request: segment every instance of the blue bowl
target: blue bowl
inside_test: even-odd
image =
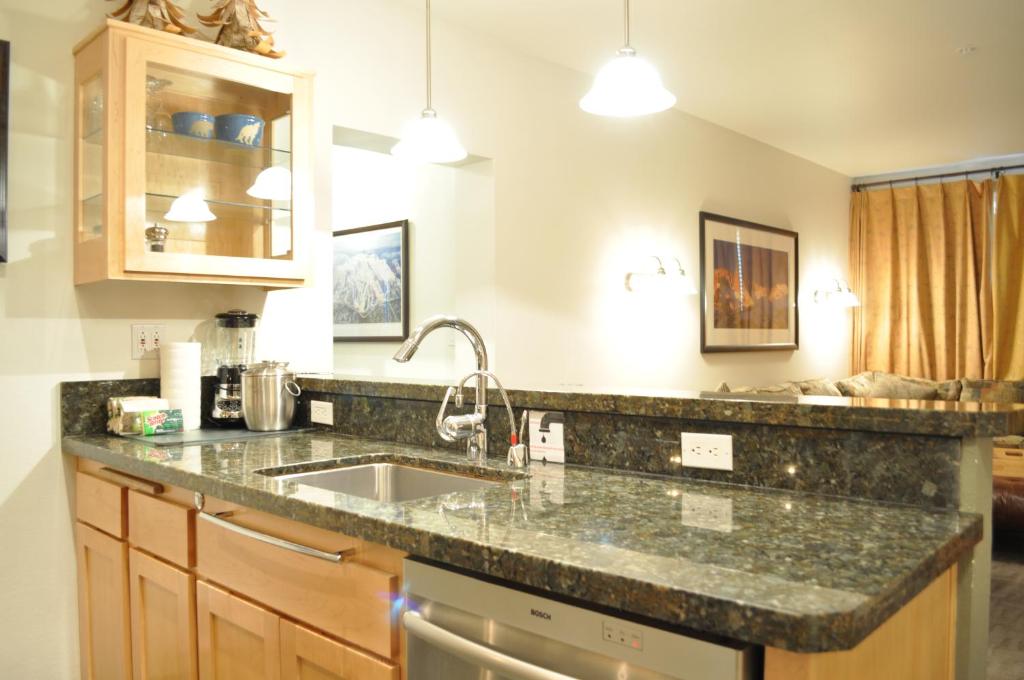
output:
[[[179,134],[191,136],[204,139],[212,139],[214,135],[215,124],[215,120],[213,116],[205,113],[197,112],[184,111],[172,114],[172,123],[174,131]]]
[[[216,117],[216,135],[218,139],[248,146],[261,146],[264,127],[264,120],[256,116],[247,114],[224,114]]]

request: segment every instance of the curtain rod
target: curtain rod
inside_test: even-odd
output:
[[[980,169],[920,176],[870,182],[852,185],[851,189],[856,192],[870,187],[892,185],[897,183],[908,182],[917,182],[921,180],[941,179],[951,177],[966,177],[973,174],[992,173],[996,176],[1004,172],[1013,170],[1024,169],[1024,163],[1019,165],[1003,166],[984,168]]]

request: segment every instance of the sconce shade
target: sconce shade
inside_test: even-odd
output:
[[[860,303],[859,299],[845,280],[834,279],[828,287],[817,289],[814,293],[814,302],[820,304],[827,304],[835,307],[850,308],[859,307]]]
[[[677,258],[671,258],[676,264],[675,268],[666,269],[660,256],[649,256],[657,262],[657,270],[646,272],[628,272],[625,277],[625,286],[628,291],[642,294],[657,290],[661,290],[681,295],[696,295],[698,291],[692,279],[688,276]]]

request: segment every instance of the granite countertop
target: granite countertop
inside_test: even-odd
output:
[[[963,437],[994,437],[1024,431],[1024,404],[1014,404],[849,397],[756,395],[672,390],[631,392],[619,390],[578,392],[536,389],[508,389],[508,395],[514,407],[726,422]],[[447,385],[440,381],[350,376],[306,375],[297,379],[303,390],[324,393],[440,402]],[[489,404],[501,404],[500,394],[492,388],[488,393]],[[472,390],[468,390],[467,399],[472,402]]]
[[[496,455],[487,467],[470,466],[460,453],[343,436],[328,432],[303,432],[235,442],[155,448],[139,442],[105,435],[65,436],[62,450],[147,478],[396,548],[416,555],[556,593],[729,638],[803,652],[848,649],[859,642],[981,539],[981,516],[796,493],[616,472],[578,466],[536,465],[528,478],[506,467]],[[339,458],[351,463],[384,459],[470,473],[504,481],[483,490],[397,503],[384,503],[319,489],[259,473],[264,467],[295,466],[291,471],[322,467]]]

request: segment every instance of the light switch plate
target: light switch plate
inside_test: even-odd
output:
[[[564,444],[564,414],[560,412],[530,410],[529,415],[529,452],[531,461],[545,461],[549,463],[564,463],[565,459]]]
[[[314,423],[334,426],[333,407],[333,403],[324,401],[310,400],[310,407],[311,411],[310,413],[311,421]]]
[[[687,467],[733,471],[732,435],[725,435],[698,433],[686,433],[681,433],[682,463],[683,467]]]

